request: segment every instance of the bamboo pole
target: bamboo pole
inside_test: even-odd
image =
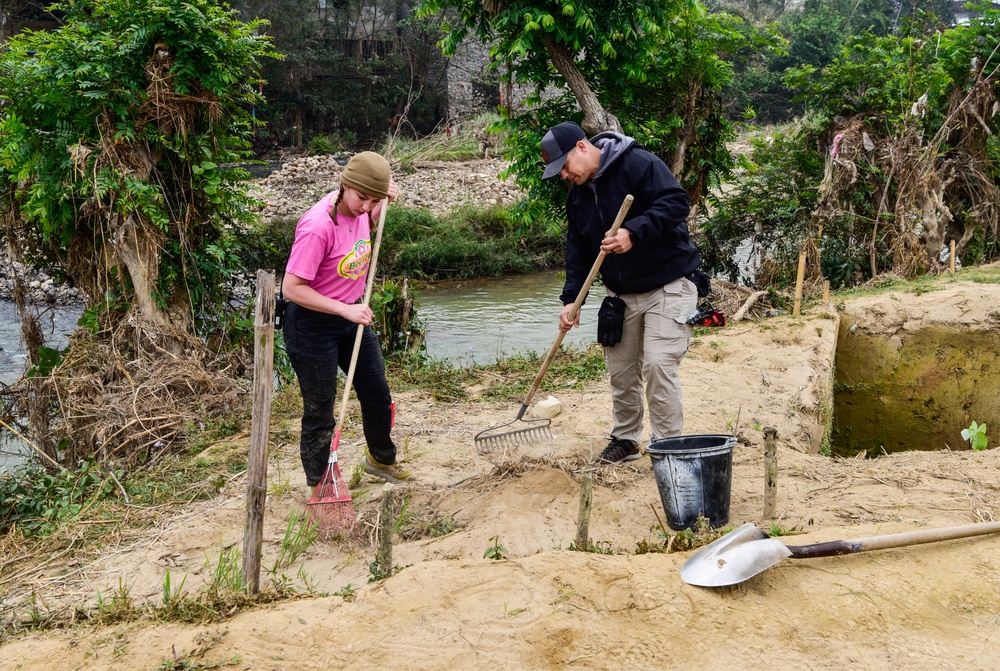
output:
[[[269,433],[273,383],[273,359],[275,303],[275,279],[273,273],[257,270],[257,293],[255,313],[255,331],[253,397],[246,504],[247,510],[242,571],[243,585],[250,594],[259,593],[260,564],[265,504]]]
[[[830,295],[830,280],[824,280],[823,295],[823,302],[829,301]]]
[[[591,516],[593,496],[592,495],[592,475],[588,472],[582,474],[580,482],[581,488],[579,502],[577,530],[575,544],[577,549],[583,551],[587,550],[589,538],[589,525]]]
[[[953,238],[950,242],[950,254],[949,261],[950,271],[953,275],[956,271],[955,248],[955,241]]]
[[[801,302],[802,296],[806,257],[807,255],[805,249],[800,252],[798,263],[795,290],[793,316],[798,316],[800,313]]]
[[[765,477],[763,519],[772,519],[775,515],[777,492],[777,430],[772,427],[765,427],[764,431],[765,445],[764,455]]]

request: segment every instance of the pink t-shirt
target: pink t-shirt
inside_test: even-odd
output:
[[[286,271],[307,281],[309,286],[324,296],[346,303],[354,303],[364,295],[366,276],[372,254],[369,219],[367,213],[355,218],[336,213],[336,226],[331,216],[338,192],[334,191],[323,198],[309,209],[298,222],[294,240]],[[378,216],[377,210],[372,216]]]

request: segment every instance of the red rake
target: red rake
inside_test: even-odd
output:
[[[316,524],[320,537],[326,539],[342,534],[349,534],[356,524],[357,518],[349,490],[341,475],[338,462],[337,453],[346,412],[364,329],[363,324],[358,324],[354,346],[344,386],[339,416],[332,441],[328,465],[320,481],[306,505],[310,519]],[[366,287],[362,303],[367,306],[371,295],[388,202],[383,200],[370,262],[367,271]]]
[[[337,456],[341,428],[337,428],[331,447],[329,462],[319,483],[315,488],[306,505],[309,518],[317,527],[321,537],[326,539],[339,533],[345,534],[353,530],[357,519],[351,496],[341,474]]]

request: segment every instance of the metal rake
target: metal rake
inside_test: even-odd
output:
[[[553,437],[550,429],[551,419],[524,420],[523,417],[548,368],[559,349],[567,332],[560,330],[529,390],[514,421],[488,428],[475,435],[476,450],[481,454],[505,448],[515,448],[522,444],[526,444]],[[600,251],[589,274],[579,292],[570,315],[570,321],[574,321],[599,270],[607,252]],[[614,236],[620,227],[633,201],[633,195],[626,195],[607,237]],[[514,429],[507,428],[520,422],[525,425]]]

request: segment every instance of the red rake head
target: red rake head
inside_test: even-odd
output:
[[[349,533],[356,525],[356,514],[348,488],[341,475],[336,455],[336,448],[332,448],[330,461],[320,481],[306,505],[307,511],[311,520],[317,527],[321,538],[327,538],[339,534]]]
[[[348,535],[354,530],[357,520],[355,509],[351,501],[341,502],[315,502],[309,501],[307,505],[307,512],[310,520],[316,527],[320,538],[326,540],[338,536]]]

